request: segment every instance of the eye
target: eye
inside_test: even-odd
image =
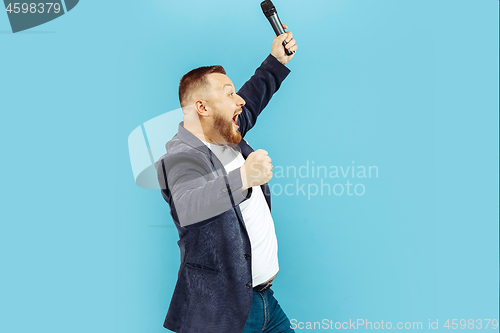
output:
[[[234,92],[232,92],[229,94],[232,98],[234,96]]]

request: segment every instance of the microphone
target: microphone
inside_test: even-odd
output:
[[[261,7],[266,17],[267,17],[277,36],[282,34],[286,32],[283,28],[282,23],[281,23],[275,8],[273,4],[270,0],[266,0],[262,2],[261,3]],[[295,53],[294,51],[290,51],[289,49],[285,48],[285,52],[287,55],[291,55]],[[283,46],[287,45],[286,41],[283,41]]]

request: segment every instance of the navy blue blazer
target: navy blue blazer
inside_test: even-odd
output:
[[[178,244],[181,255],[181,262],[178,274],[178,278],[163,327],[178,333],[239,333],[243,331],[251,308],[252,296],[251,245],[239,206],[240,203],[251,196],[251,188],[244,192],[240,191],[242,186],[240,167],[227,174],[223,165],[205,144],[183,127],[182,121],[177,133],[166,145],[167,152],[155,164],[162,195],[170,207],[171,215],[179,234]],[[238,120],[239,130],[243,137],[255,124],[257,118],[290,71],[273,56],[269,55],[255,72],[237,93],[246,101]],[[240,151],[245,159],[253,150],[243,138],[236,149]],[[271,209],[269,185],[267,183],[260,186]]]

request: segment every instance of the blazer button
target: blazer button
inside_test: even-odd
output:
[[[250,282],[249,281],[246,285],[247,288],[252,288],[252,283]]]
[[[245,255],[245,259],[249,260],[251,257],[250,253],[245,253],[244,257]]]

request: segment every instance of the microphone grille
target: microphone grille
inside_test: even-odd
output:
[[[266,0],[261,2],[261,7],[266,17],[268,17],[276,13],[276,10],[273,4],[270,0]]]

